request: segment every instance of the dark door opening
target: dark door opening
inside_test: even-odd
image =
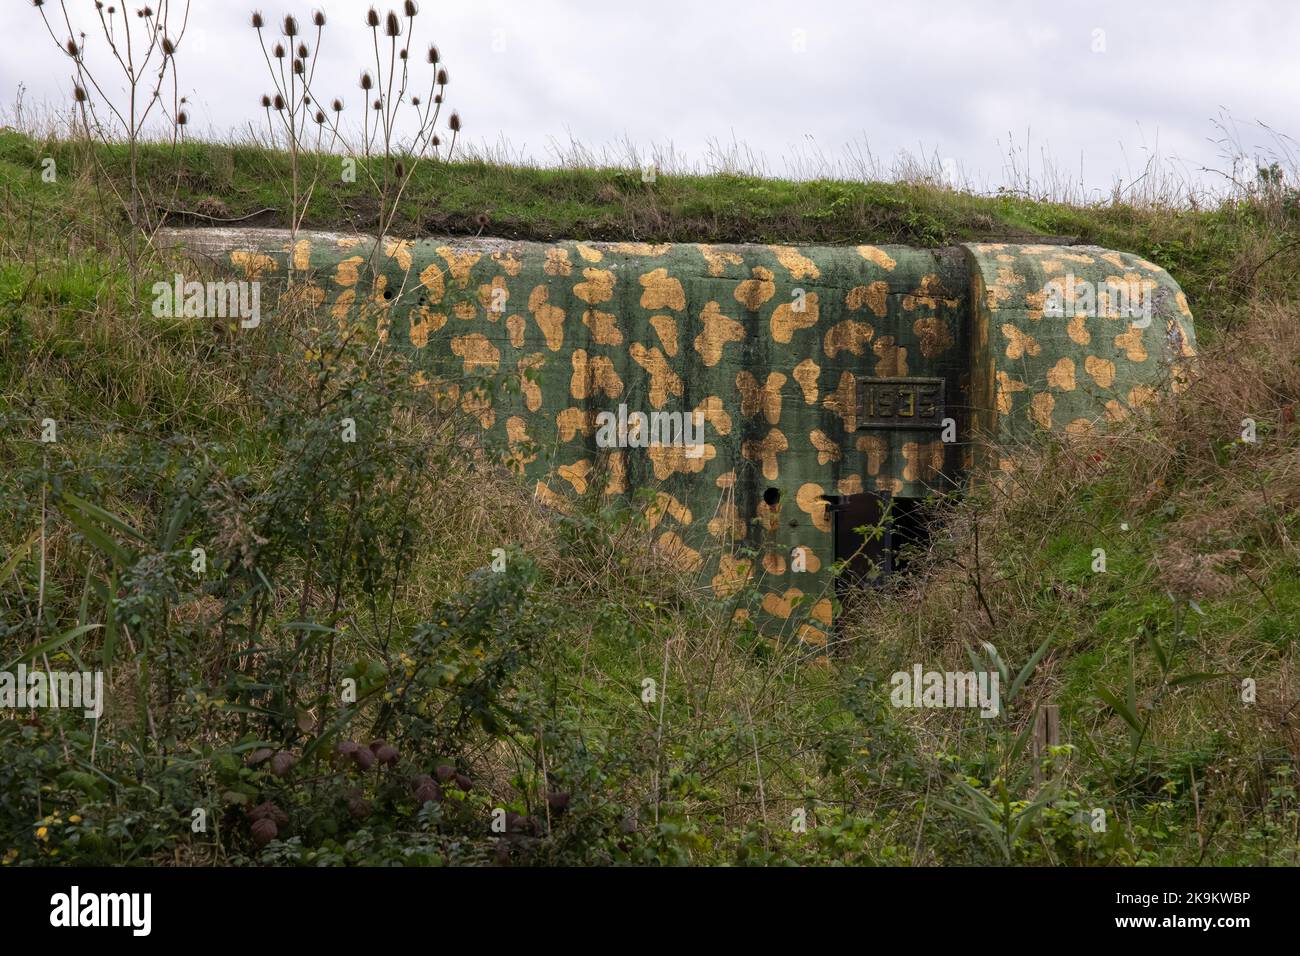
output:
[[[831,515],[835,562],[843,567],[835,582],[836,595],[846,612],[851,612],[867,589],[881,586],[907,567],[906,545],[924,542],[928,526],[924,516],[921,498],[897,498],[886,492],[866,492],[858,494],[826,497]]]

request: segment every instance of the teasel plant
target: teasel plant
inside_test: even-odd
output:
[[[305,24],[292,14],[285,15],[279,23],[279,38],[267,37],[271,29],[260,11],[250,15],[250,26],[255,30],[274,90],[273,94],[263,94],[260,101],[267,120],[269,148],[283,148],[290,158],[289,219],[291,242],[295,242],[320,177],[323,155],[335,147],[338,136],[338,124],[328,124],[333,138],[325,142],[326,114],[310,92],[319,61],[326,16],[321,10],[311,13],[308,29],[314,28],[314,42],[308,42],[303,33]],[[309,154],[314,158],[310,180],[304,183],[304,159]],[[334,99],[333,111],[338,114],[343,108],[341,100]],[[294,268],[291,256],[289,268]]]
[[[100,173],[98,180],[114,192],[131,226],[128,253],[133,292],[138,293],[141,255],[166,217],[167,206],[155,207],[142,193],[139,171],[139,147],[156,115],[169,130],[174,153],[190,120],[184,97],[180,97],[176,58],[188,24],[191,0],[152,0],[132,10],[120,4],[94,0],[94,18],[99,28],[91,33],[75,28],[67,0],[31,0],[52,40],[72,62],[74,130],[77,117],[88,147],[124,141],[127,147],[127,179],[125,196],[95,150],[88,150]],[[108,68],[92,68],[86,51],[93,42],[106,48]],[[109,93],[118,86],[125,90],[124,98]],[[170,92],[171,105],[169,109],[164,91]]]
[[[445,123],[449,136],[445,156],[441,152],[444,142],[438,133],[449,77],[438,47],[430,42],[422,54],[415,44],[416,21],[421,12],[417,0],[404,0],[400,8],[382,14],[372,5],[362,20],[371,37],[375,66],[364,66],[359,76],[362,112],[362,135],[359,151],[341,131],[342,103],[334,100],[334,109],[321,115],[335,143],[343,143],[378,196],[379,213],[376,225],[381,239],[389,233],[418,166],[426,160],[450,159],[463,125],[458,112],[451,112]],[[414,131],[403,138],[400,132],[404,115],[413,115]],[[426,96],[424,82],[417,77],[422,67],[428,73]],[[311,75],[307,83],[310,95]]]

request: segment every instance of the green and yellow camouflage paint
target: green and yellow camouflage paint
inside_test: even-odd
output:
[[[956,489],[977,464],[975,448],[991,448],[990,467],[1012,468],[1017,450],[1043,432],[1084,433],[1122,418],[1170,384],[1177,389],[1196,350],[1186,297],[1165,271],[1139,257],[1092,247],[979,243],[934,250],[889,245],[845,247],[567,242],[535,243],[482,239],[375,240],[334,234],[289,234],[272,230],[177,230],[181,244],[219,256],[248,277],[266,279],[294,272],[311,302],[340,322],[372,322],[388,344],[408,352],[421,380],[446,391],[483,429],[484,448],[523,475],[543,503],[563,510],[581,495],[625,496],[645,508],[659,550],[769,632],[823,645],[834,616],[832,521],[824,496],[884,493],[904,500]],[[597,415],[623,406],[629,411],[698,413],[705,425],[701,447],[599,447]],[[1117,314],[1101,291],[1095,315],[1056,317],[1047,284],[1068,279],[1102,289],[1119,282],[1146,289],[1153,310],[1147,325]]]

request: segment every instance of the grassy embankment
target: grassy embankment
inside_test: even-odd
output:
[[[256,340],[201,323],[158,319],[130,291],[122,210],[84,146],[0,135],[0,667],[18,659],[106,669],[110,704],[99,725],[51,711],[0,721],[0,856],[7,865],[60,862],[608,861],[938,863],[1297,863],[1297,637],[1300,630],[1299,459],[1293,409],[1300,392],[1300,264],[1296,194],[1274,184],[1205,210],[1056,204],[960,194],[925,183],[784,182],[737,176],[641,178],[636,171],[505,168],[476,163],[419,168],[395,231],[661,241],[901,242],[934,245],[975,238],[1066,237],[1139,253],[1169,270],[1189,295],[1202,345],[1203,375],[1190,393],[1089,443],[1040,447],[1015,483],[956,503],[910,579],[880,596],[825,669],[733,627],[723,609],[655,561],[644,519],[592,506],[569,518],[541,513],[508,474],[484,473],[460,447],[458,419],[409,388],[398,359],[323,333],[289,307]],[[285,205],[285,157],[251,148],[192,144],[145,150],[146,187],[162,207],[227,219]],[[964,669],[987,641],[1013,677],[1043,648],[1002,718],[891,708],[887,675],[914,662]],[[305,226],[372,228],[374,201],[322,161]],[[1039,787],[1021,735],[1039,702],[1060,704],[1065,743]],[[342,405],[374,439],[341,452],[331,428]],[[396,748],[396,764],[328,753],[377,738]],[[477,575],[493,546],[510,549],[510,574]],[[508,842],[488,827],[495,806],[512,813]],[[342,707],[334,687],[349,676],[361,702]],[[58,422],[58,443],[38,442],[43,418]],[[190,549],[203,545],[210,567],[193,574]],[[1244,417],[1257,421],[1258,442],[1240,441]],[[147,254],[145,274],[168,275],[167,263]],[[1091,571],[1096,547],[1107,549],[1107,573]],[[60,173],[52,184],[39,175],[48,155]],[[206,809],[206,831],[192,831],[193,809]],[[275,211],[249,222],[283,225]],[[1086,825],[1105,810],[1105,833]]]

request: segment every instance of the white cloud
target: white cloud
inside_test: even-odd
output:
[[[451,73],[448,99],[463,115],[471,141],[507,139],[519,150],[546,162],[548,141],[572,136],[596,148],[626,136],[641,146],[673,144],[678,151],[702,159],[710,139],[739,140],[767,158],[769,170],[778,174],[793,150],[814,146],[832,159],[864,138],[880,158],[908,148],[953,157],[977,184],[1001,182],[1010,133],[1036,167],[1041,146],[1073,177],[1095,189],[1106,190],[1115,174],[1135,176],[1154,144],[1193,171],[1220,163],[1211,120],[1223,107],[1240,121],[1246,148],[1267,145],[1268,136],[1250,126],[1257,119],[1296,134],[1294,105],[1300,88],[1300,64],[1293,50],[1300,14],[1287,0],[1223,3],[1201,0],[1171,3],[932,0],[919,3],[799,0],[672,0],[612,4],[605,0],[495,0],[455,4],[427,0],[416,25],[419,46],[435,39]],[[190,96],[192,128],[227,135],[265,121],[255,104],[269,85],[244,0],[195,0],[180,58],[182,91]],[[0,95],[10,101],[23,83],[28,105],[68,103],[71,71],[28,3],[10,0],[0,12]],[[320,0],[329,17],[316,92],[359,106],[358,70],[374,61],[361,0]],[[261,6],[268,19],[278,20],[288,5]],[[1095,30],[1104,31],[1105,52],[1094,52]],[[69,0],[69,7],[89,9],[89,0]],[[292,10],[305,20],[310,4]]]

